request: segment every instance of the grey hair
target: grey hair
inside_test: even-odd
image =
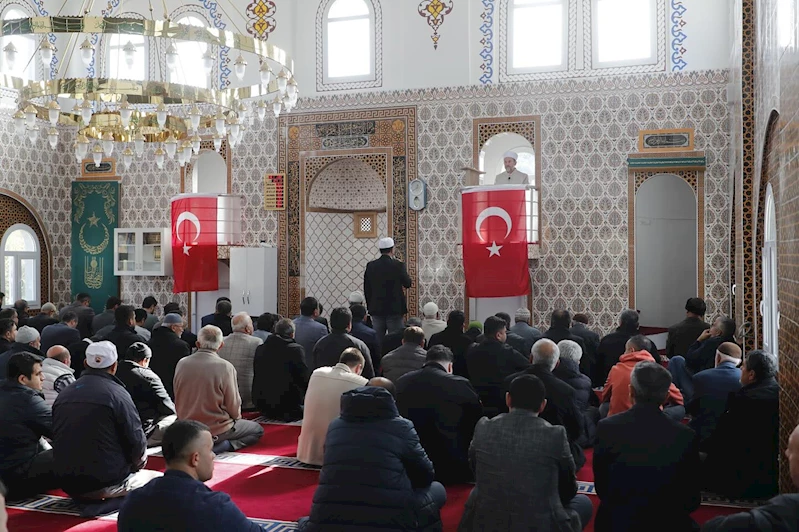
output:
[[[558,343],[558,348],[560,353],[560,357],[569,360],[579,363],[582,357],[583,353],[582,349],[578,343],[571,340],[563,340]]]
[[[293,338],[295,333],[295,326],[292,320],[285,318],[279,321],[274,327],[274,333],[278,336],[285,338]]]
[[[220,328],[213,325],[208,325],[199,330],[198,336],[198,343],[200,348],[209,350],[216,351],[220,348],[223,342],[223,334]]]
[[[551,371],[556,367],[560,356],[558,345],[550,339],[539,339],[533,346],[531,352],[533,359],[533,364],[546,366]]]
[[[252,329],[253,325],[251,317],[245,312],[239,312],[232,318],[231,323],[233,332],[244,332],[248,328]]]
[[[630,385],[635,394],[635,403],[644,403],[661,405],[666,401],[672,381],[671,374],[661,365],[652,361],[640,361],[634,367],[630,379]]]
[[[771,354],[763,350],[753,350],[747,354],[745,361],[746,369],[754,371],[756,376],[756,380],[759,381],[775,376],[777,372],[777,359]]]

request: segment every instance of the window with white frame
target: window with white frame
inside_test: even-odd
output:
[[[132,80],[145,80],[147,59],[146,55],[145,38],[139,35],[115,35],[110,36],[107,44],[108,56],[107,54],[108,76],[112,78]],[[132,63],[128,63],[129,58],[132,58]]]
[[[0,41],[0,49],[4,50],[12,42],[16,50],[16,57],[13,65],[8,64],[5,53],[0,54],[2,65],[2,71],[13,76],[17,76],[27,79],[35,79],[37,57],[34,57],[37,47],[36,42],[32,36],[18,36],[3,37]],[[29,18],[28,14],[17,8],[11,7],[4,11],[2,15],[3,21],[18,19]]]
[[[510,51],[510,60],[509,71],[518,73],[563,70],[567,68],[567,0],[510,0],[511,4],[509,31]]]
[[[204,68],[203,61],[203,56],[206,52],[209,44],[201,42],[192,42],[175,40],[175,46],[177,50],[177,61],[174,69],[170,71],[169,78],[171,82],[180,84],[206,88],[208,87],[209,77]],[[186,15],[176,20],[176,24],[181,24],[200,27],[207,27],[206,21],[194,15]]]
[[[652,64],[657,62],[657,27],[656,0],[592,0],[592,32],[593,68],[600,68]]]
[[[369,1],[364,0],[335,0],[328,8],[324,28],[324,77],[326,81],[361,81],[374,79],[375,73],[374,63],[375,31],[374,15]]]
[[[39,242],[35,233],[29,226],[22,224],[17,224],[10,227],[4,234],[0,243],[0,254],[3,264],[1,285],[7,301],[15,301],[19,299],[25,299],[32,308],[40,306],[40,263],[41,256]]]

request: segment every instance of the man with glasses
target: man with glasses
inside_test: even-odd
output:
[[[689,426],[695,430],[701,442],[709,437],[715,428],[720,417],[724,413],[729,395],[738,391],[741,387],[740,379],[741,375],[740,367],[742,354],[741,348],[737,344],[730,342],[725,342],[718,347],[715,358],[715,367],[700,372],[693,376],[694,397],[686,407],[686,411],[692,418]]]

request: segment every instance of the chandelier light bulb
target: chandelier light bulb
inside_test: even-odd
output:
[[[119,107],[119,111],[121,122],[124,128],[128,128],[131,120],[133,108],[126,99]]]
[[[281,94],[285,94],[287,90],[288,82],[288,76],[285,70],[281,70],[277,78],[278,88]]]
[[[237,137],[232,134],[232,132],[229,132],[228,137],[228,143],[231,149],[235,148],[237,144]]]
[[[164,143],[166,150],[167,155],[171,158],[174,158],[176,154],[178,142],[174,137],[170,137]]]
[[[290,98],[294,98],[296,96],[297,92],[298,86],[293,76],[289,81],[287,85],[287,93]]]
[[[18,51],[13,42],[9,42],[3,49],[5,63],[8,71],[12,71],[15,69],[16,61],[18,55]]]
[[[237,110],[239,116],[242,123],[246,120],[249,114],[250,110],[246,103],[242,102],[241,101],[238,105]]]
[[[158,125],[160,129],[164,129],[167,119],[168,112],[166,107],[164,103],[160,103],[156,110],[156,116]]]
[[[48,40],[46,36],[45,36],[42,41],[39,51],[39,56],[41,61],[44,66],[50,65],[52,61],[55,49],[55,48]]]
[[[80,107],[81,116],[85,125],[88,126],[91,121],[93,112],[92,105],[89,101],[84,99]]]
[[[91,64],[94,54],[94,47],[90,41],[87,37],[83,42],[80,47],[80,53],[81,59],[84,64],[84,66],[88,68]]]
[[[226,119],[220,108],[217,113],[215,117],[215,127],[219,135],[224,136],[226,132]]]
[[[102,137],[102,146],[103,152],[106,157],[111,157],[114,149],[114,139],[113,134],[108,130]]]
[[[49,101],[48,108],[48,118],[51,125],[54,126],[57,124],[60,114],[61,108],[56,99]]]
[[[165,154],[164,150],[160,147],[158,147],[155,151],[155,162],[159,169],[163,169],[165,160]]]
[[[195,134],[191,139],[191,144],[192,150],[196,156],[199,152],[201,147],[201,138],[195,132]]]
[[[256,109],[257,115],[260,121],[263,121],[265,117],[267,105],[265,101],[263,100],[259,100],[256,105]]]
[[[126,65],[130,68],[132,68],[135,62],[136,48],[130,40],[129,40],[123,48],[123,53]]]
[[[103,150],[99,143],[94,146],[92,150],[92,157],[95,167],[99,166],[102,160],[103,156]]]
[[[238,120],[232,117],[228,120],[228,128],[231,135],[238,138],[241,126]]]
[[[58,141],[58,131],[55,127],[51,127],[50,129],[49,127],[47,138],[51,148],[55,149],[57,145]]]
[[[88,153],[88,149],[90,142],[84,134],[79,134],[76,140],[75,147],[76,155],[79,161],[84,159]]]
[[[243,80],[246,72],[246,68],[248,63],[240,53],[234,63],[234,72],[239,81]]]
[[[143,155],[145,148],[145,138],[141,131],[138,131],[134,134],[133,139],[135,153],[139,158]]]
[[[202,57],[203,65],[205,70],[206,74],[210,74],[214,64],[214,58],[209,49]]]
[[[223,136],[218,133],[214,135],[213,144],[214,142],[214,148],[216,152],[220,152],[222,144],[223,138]]]
[[[28,129],[27,132],[28,139],[33,143],[34,143],[34,145],[38,138],[39,129],[38,125]]]
[[[261,83],[266,90],[273,77],[273,73],[269,67],[265,62],[262,62],[259,68],[259,71]]]
[[[22,110],[18,110],[13,116],[13,120],[15,128],[15,133],[18,135],[22,135],[25,131],[26,124],[25,115]]]
[[[202,114],[198,106],[194,104],[189,112],[191,128],[196,132],[199,128],[200,122]]]
[[[167,65],[170,70],[174,70],[176,68],[178,56],[178,51],[174,43],[175,42],[171,42],[168,47],[166,51],[166,57]]]
[[[130,167],[133,160],[134,154],[130,147],[126,147],[122,153],[122,158],[125,169],[128,170]]]
[[[272,106],[275,117],[278,118],[280,114],[281,110],[282,103],[279,97],[277,95],[273,101]]]
[[[36,108],[31,104],[27,105],[24,110],[25,121],[27,128],[32,129],[35,125],[35,121],[37,113]]]

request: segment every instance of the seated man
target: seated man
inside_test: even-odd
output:
[[[295,340],[303,347],[306,358],[306,364],[310,367],[314,366],[312,361],[314,347],[319,340],[327,335],[328,331],[327,327],[316,320],[320,313],[319,303],[317,299],[312,297],[307,297],[302,300],[300,305],[301,315],[294,319],[295,329]]]
[[[639,315],[637,311],[632,309],[627,309],[622,311],[619,317],[619,325],[616,330],[608,334],[601,339],[596,352],[596,360],[595,375],[591,381],[601,385],[606,381],[611,368],[618,362],[620,358],[626,351],[626,343],[632,337],[640,334],[639,327]]]
[[[741,349],[737,344],[728,342],[720,345],[716,354],[715,368],[702,371],[693,376],[694,396],[692,400],[686,407],[687,413],[692,416],[689,426],[696,431],[701,442],[707,439],[713,432],[721,415],[725,412],[729,395],[738,391],[741,387],[740,379],[741,371],[738,367],[741,361],[742,355]]]
[[[218,353],[219,357],[231,363],[236,368],[238,388],[241,396],[242,408],[246,410],[253,410],[254,406],[252,398],[253,368],[253,363],[256,350],[263,342],[252,334],[254,330],[251,317],[245,312],[240,312],[233,317],[231,323],[233,332],[224,339],[224,343]]]
[[[463,311],[457,310],[449,312],[446,328],[442,332],[434,334],[428,341],[428,348],[437,345],[442,345],[448,348],[452,351],[454,359],[453,364],[453,373],[468,379],[468,372],[465,357],[466,352],[473,342],[464,332],[465,326],[465,316]]]
[[[426,362],[423,368],[406,374],[397,381],[397,405],[402,416],[412,421],[422,444],[435,467],[436,479],[444,483],[454,483],[472,481],[472,474],[468,460],[468,448],[472,439],[475,425],[482,415],[482,408],[477,393],[467,379],[452,374],[453,360],[452,351],[440,345],[431,347],[426,354]]]
[[[99,331],[108,326],[114,326],[117,321],[115,312],[118,307],[122,305],[123,301],[119,298],[115,296],[111,296],[106,300],[104,312],[95,315],[92,321],[92,330],[95,335],[99,335]]]
[[[207,325],[213,325],[221,329],[224,337],[228,336],[233,333],[231,315],[232,311],[232,305],[230,299],[226,297],[220,297],[217,300],[214,314],[203,316],[201,320],[201,326],[204,327]]]
[[[222,331],[217,326],[209,325],[202,328],[198,334],[197,351],[193,354],[180,360],[176,368],[174,381],[175,401],[178,418],[196,420],[208,426],[215,441],[215,453],[234,451],[258,443],[265,430],[258,423],[241,418],[241,398],[238,387],[236,369],[231,363],[221,358],[217,353],[223,345]]]
[[[777,360],[773,355],[756,349],[747,355],[741,368],[741,389],[730,397],[726,408],[710,437],[704,441],[701,450],[706,453],[705,470],[706,488],[722,496],[730,498],[766,498],[777,494],[778,467],[779,407],[779,385],[776,380]]]
[[[78,316],[74,311],[69,310],[61,314],[61,322],[45,327],[41,333],[41,347],[42,351],[47,352],[52,346],[57,345],[68,346],[81,341],[81,335],[77,328],[78,324]]]
[[[531,326],[531,314],[529,309],[523,307],[516,310],[514,318],[514,325],[509,328],[509,333],[513,333],[521,337],[524,341],[524,350],[520,351],[523,355],[531,352],[532,346],[543,336],[540,330]]]
[[[46,404],[42,392],[42,382],[44,378],[40,359],[29,353],[19,353],[9,358],[7,378],[0,384],[0,477],[7,485],[11,493],[10,498],[25,498],[56,487],[54,472],[53,452],[49,445],[43,442],[42,437],[52,438],[52,415],[50,407]]]
[[[710,324],[704,321],[704,317],[707,309],[706,304],[701,298],[695,297],[687,300],[685,307],[686,313],[686,318],[682,321],[670,327],[668,331],[666,347],[666,356],[670,359],[676,356],[685,356],[691,346],[704,331],[710,328]]]
[[[18,353],[26,352],[34,355],[43,360],[45,356],[40,349],[40,336],[37,330],[31,327],[23,326],[16,331],[15,341],[10,346],[8,350],[0,354],[0,379],[5,379],[6,375],[6,368],[11,356]]]
[[[565,427],[573,460],[578,471],[585,463],[586,459],[582,449],[577,442],[582,438],[583,417],[576,405],[575,390],[570,386],[555,376],[552,372],[559,362],[559,347],[551,340],[544,338],[535,343],[530,356],[531,365],[521,372],[516,373],[506,378],[504,382],[504,391],[509,390],[510,384],[515,378],[524,374],[536,375],[544,384],[546,392],[546,405],[540,416],[552,425],[559,425]]]
[[[503,383],[508,376],[524,369],[530,365],[528,359],[515,350],[505,344],[506,336],[506,324],[504,320],[495,316],[491,316],[486,319],[484,327],[484,340],[480,343],[471,347],[466,354],[467,369],[471,383],[480,396],[486,415],[490,417],[505,410]]]
[[[345,392],[366,385],[368,380],[360,375],[365,363],[363,355],[356,348],[347,348],[340,356],[339,363],[332,367],[324,367],[316,369],[311,376],[306,394],[302,427],[298,442],[297,459],[304,463],[321,466],[323,462],[325,440],[329,423],[340,415],[341,396]]]
[[[341,354],[345,349],[353,347],[359,350],[365,359],[363,374],[367,379],[376,375],[372,364],[371,353],[364,342],[349,334],[352,324],[352,314],[348,308],[340,307],[335,309],[331,312],[330,323],[332,332],[318,341],[314,347],[312,358],[313,362],[312,367],[314,369],[325,366],[332,366],[337,363]]]
[[[505,321],[506,325],[506,344],[513,348],[524,356],[528,357],[533,344],[529,344],[523,337],[511,331],[511,318],[509,314],[504,312],[499,312],[494,315],[499,317]]]
[[[596,354],[600,341],[599,334],[588,328],[589,320],[588,315],[581,313],[577,313],[572,318],[572,327],[569,329],[572,334],[581,337],[584,343],[583,356],[580,363],[580,371],[591,378],[592,386],[597,387],[601,386],[605,380],[596,380],[597,367],[596,362]]]
[[[412,326],[421,328],[422,324],[422,319],[415,317],[410,317],[405,320],[404,327],[396,332],[388,333],[384,336],[381,345],[381,356],[384,356],[390,352],[400,347],[402,344],[404,329]]]
[[[146,296],[143,301],[141,308],[147,313],[143,327],[151,332],[153,328],[159,319],[156,313],[158,305],[158,302],[154,296]]]
[[[593,445],[597,415],[597,408],[589,405],[591,397],[596,397],[592,389],[592,384],[589,377],[580,372],[580,363],[583,356],[582,350],[578,344],[570,340],[563,340],[558,343],[559,357],[558,364],[551,373],[574,389],[574,401],[577,411],[581,414],[582,424],[582,436],[576,442],[583,448]]]
[[[268,337],[273,333],[274,326],[276,322],[274,314],[267,312],[261,314],[255,321],[255,330],[252,335],[258,338],[265,342]]]
[[[177,418],[174,404],[167,392],[159,376],[152,371],[149,367],[152,356],[152,350],[145,344],[137,342],[131,345],[126,354],[125,359],[119,365],[116,376],[124,384],[131,396],[139,414],[145,435],[148,439],[147,446],[156,446],[160,445],[165,431]]]
[[[596,532],[678,532],[696,530],[690,515],[701,503],[700,484],[698,476],[699,464],[698,444],[693,430],[664,414],[659,407],[669,395],[671,380],[669,372],[658,363],[651,361],[638,362],[632,372],[629,392],[633,406],[629,410],[600,421],[597,427],[597,441],[594,450],[593,467],[596,490],[600,503],[594,527]]]
[[[94,310],[91,306],[91,296],[86,293],[79,293],[75,296],[75,300],[72,304],[62,308],[60,312],[61,318],[67,312],[75,312],[78,318],[78,322],[77,329],[82,338],[86,338],[91,337],[93,333],[92,324],[95,314]]]
[[[570,340],[576,343],[584,350],[585,348],[583,338],[572,333],[570,329],[572,324],[571,314],[566,310],[556,310],[552,312],[550,320],[550,328],[544,333],[543,338],[549,339],[557,344],[563,340]]]
[[[52,302],[48,302],[41,306],[40,313],[32,317],[27,320],[27,325],[28,325],[38,330],[41,335],[44,328],[50,325],[59,323],[59,319],[56,317],[57,313],[56,307]]]
[[[380,367],[380,350],[376,332],[371,326],[367,324],[368,314],[365,306],[360,304],[354,304],[349,307],[352,314],[352,325],[350,335],[364,342],[368,347],[372,360],[373,367],[376,368]]]
[[[174,398],[174,390],[173,386],[175,370],[178,362],[190,354],[190,346],[180,338],[184,330],[183,318],[175,313],[169,313],[164,316],[161,326],[154,327],[149,345],[154,354],[149,367],[160,377],[165,388],[170,397]]]
[[[476,484],[467,501],[459,529],[464,531],[539,530],[579,531],[587,527],[594,509],[587,495],[578,495],[574,461],[570,452],[565,428],[551,425],[540,416],[546,406],[544,383],[535,375],[521,375],[512,381],[506,399],[509,412],[491,419],[483,418],[478,422],[469,451],[470,460],[475,470]]]
[[[42,363],[42,369],[44,377],[43,387],[43,391],[46,403],[51,407],[60,392],[75,381],[75,370],[71,368],[71,356],[69,350],[65,347],[60,345],[56,345],[47,350],[46,357]]]
[[[430,339],[433,335],[443,331],[447,325],[444,321],[440,319],[439,309],[437,304],[431,301],[427,303],[423,306],[423,313],[422,328],[424,332],[425,338]]]
[[[86,369],[78,380],[59,394],[53,406],[54,449],[55,469],[64,491],[76,500],[99,500],[122,497],[145,484],[160,473],[143,469],[146,463],[146,440],[138,413],[129,393],[115,375],[118,367],[116,346],[108,340],[90,344],[86,350]]]
[[[257,347],[254,359],[254,375],[252,383],[252,395],[255,406],[263,415],[273,419],[292,421],[303,418],[302,404],[308,384],[309,372],[305,362],[303,347],[294,340],[295,328],[294,323],[288,319],[282,319],[274,326],[274,331],[263,344]]]
[[[703,532],[738,532],[760,530],[767,530],[773,532],[794,532],[799,529],[799,494],[792,493],[778,496],[770,500],[768,504],[746,512],[715,518],[705,523],[702,528]],[[788,467],[793,485],[799,489],[799,426],[797,426],[790,436],[785,454],[788,461]]]
[[[602,403],[599,410],[601,419],[629,410],[633,406],[629,393],[631,374],[636,364],[643,361],[655,361],[655,357],[647,351],[649,342],[645,336],[639,335],[631,337],[627,342],[625,353],[613,367],[608,376],[600,399]],[[670,418],[681,421],[685,414],[683,398],[676,386],[672,383],[669,388],[666,400],[668,404],[664,411]]]
[[[99,339],[112,342],[116,347],[119,356],[124,356],[130,346],[134,343],[139,342],[144,343],[145,339],[135,332],[135,309],[129,305],[119,305],[114,312],[114,316],[115,320],[113,328],[103,336],[98,333]]]
[[[685,357],[679,356],[672,357],[669,362],[669,371],[671,372],[674,384],[679,388],[688,403],[693,397],[693,383],[692,378],[696,373],[713,367],[717,349],[723,343],[728,342],[735,343],[734,335],[736,330],[736,325],[733,319],[721,316],[717,318],[712,326],[701,333],[696,341],[689,347]]]
[[[298,530],[307,531],[338,529],[357,530],[396,529],[407,530],[441,530],[439,509],[446,503],[446,491],[440,483],[434,481],[434,468],[420,443],[412,422],[399,416],[394,399],[388,390],[380,387],[366,386],[345,392],[341,398],[341,416],[330,423],[325,444],[324,461],[309,518],[300,519]],[[354,464],[369,464],[369,467],[353,467]]]
[[[4,318],[6,319],[0,319],[0,354],[5,353],[15,341],[17,331],[17,327],[12,319]]]
[[[419,327],[409,327],[404,330],[403,337],[402,346],[390,352],[383,357],[381,361],[381,374],[393,382],[396,383],[399,378],[408,373],[422,368],[426,360],[426,352],[424,348],[425,338],[423,330]]]
[[[162,451],[167,467],[163,476],[152,481],[126,498],[119,513],[117,524],[118,532],[164,531],[190,530],[194,532],[214,532],[222,530],[233,532],[254,532],[266,529],[248,519],[225,493],[212,490],[203,483],[212,479],[214,468],[213,438],[208,428],[201,423],[191,420],[179,420],[166,430],[163,440]]]

